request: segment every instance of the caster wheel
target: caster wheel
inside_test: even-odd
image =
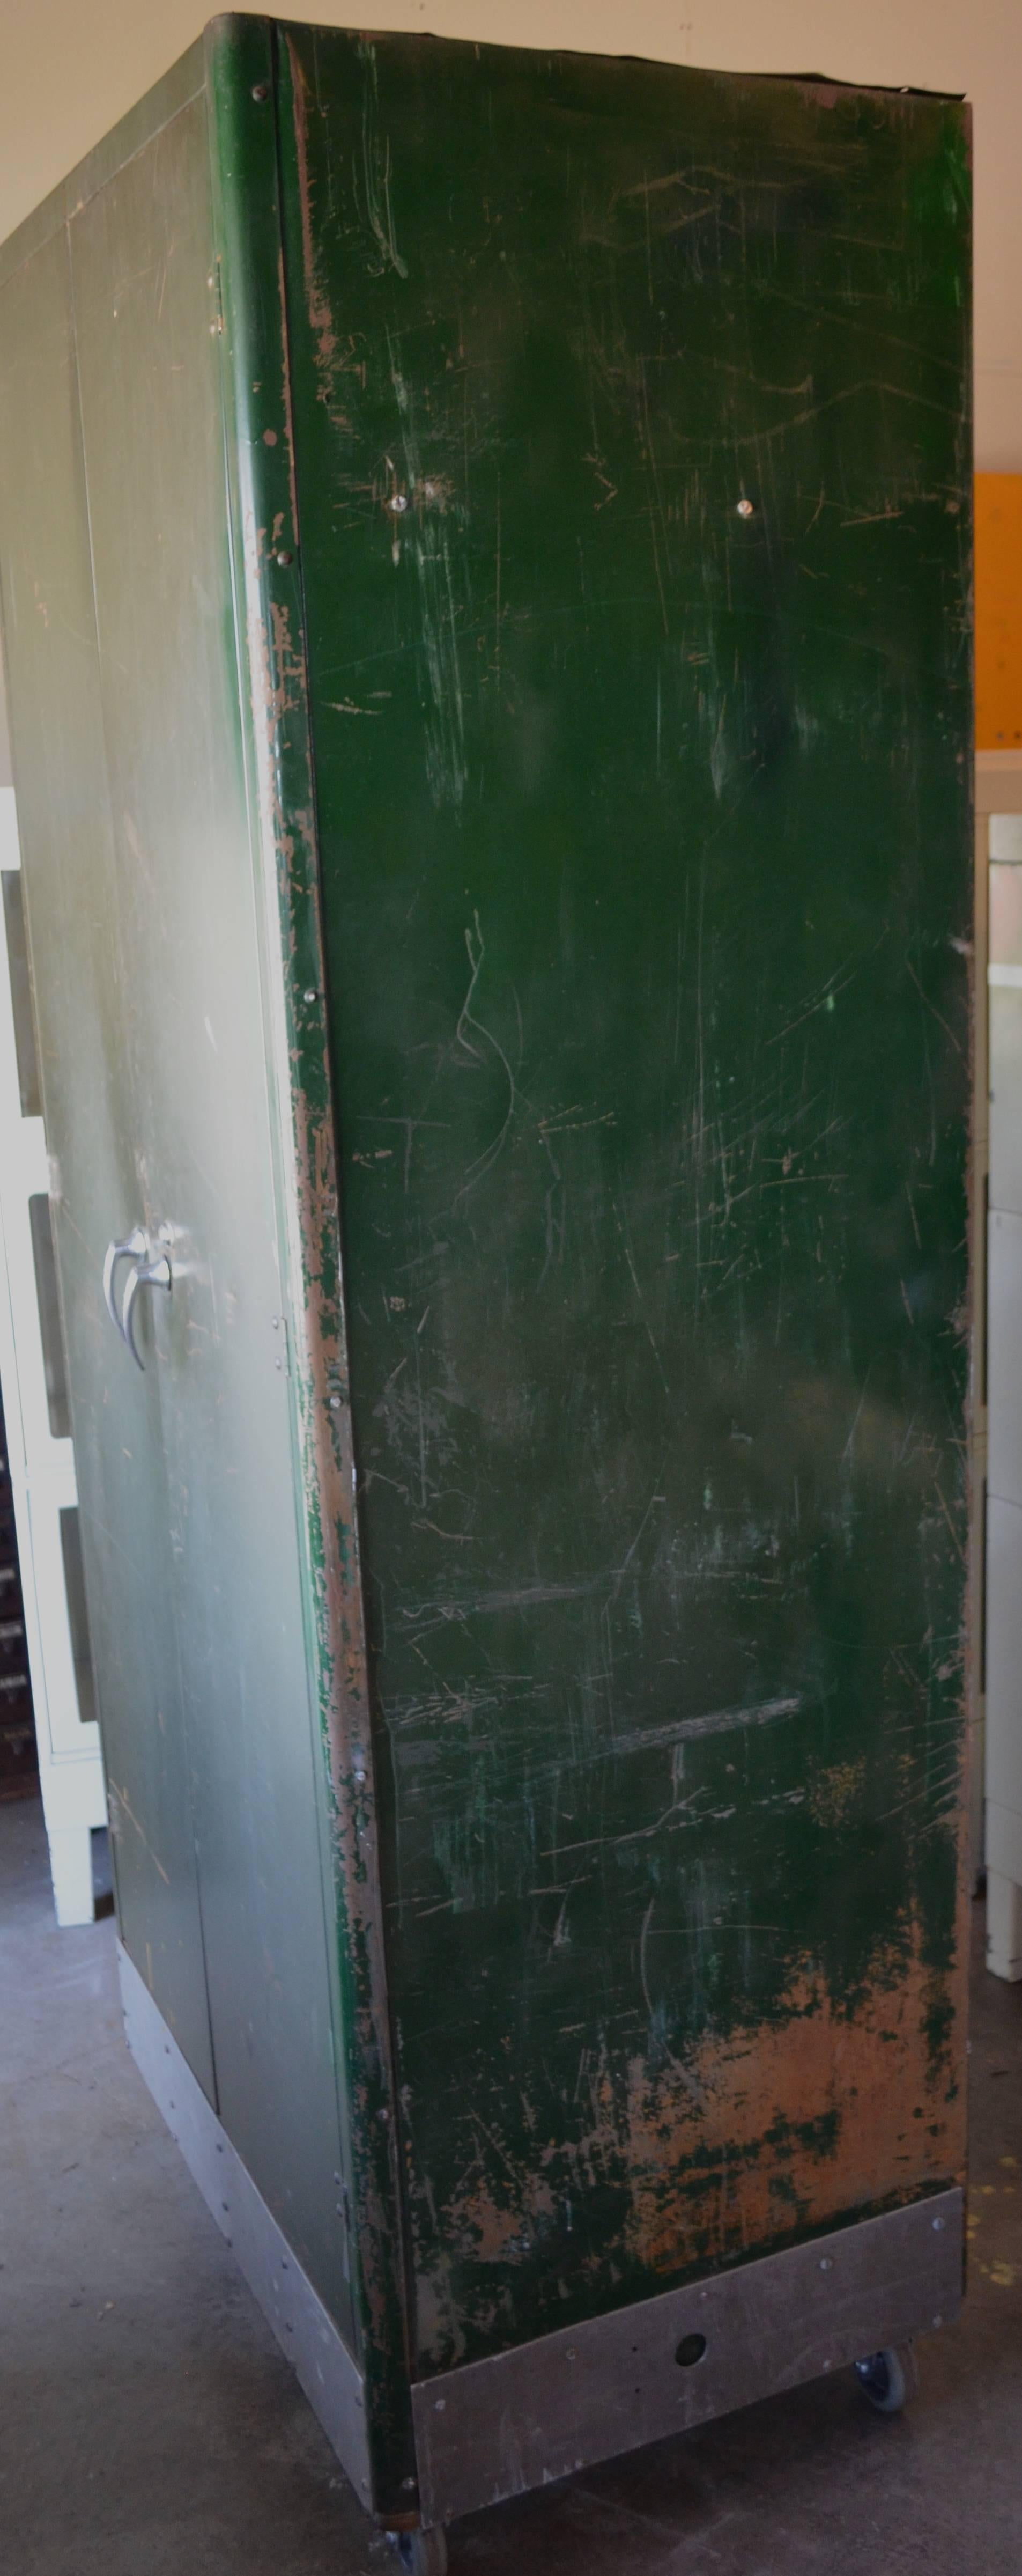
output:
[[[391,2545],[395,2549],[398,2565],[411,2576],[447,2576],[448,2560],[446,2537],[442,2527],[437,2526],[428,2530],[394,2535]]]
[[[886,2415],[900,2414],[917,2384],[914,2358],[909,2347],[883,2349],[855,2363],[855,2373],[863,2393],[877,2412]]]

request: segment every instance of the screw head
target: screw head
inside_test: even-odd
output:
[[[933,2232],[943,2232],[945,2222],[942,2217],[938,2216],[931,2221]]]
[[[745,519],[751,518],[754,513],[754,505],[751,500],[743,496],[736,505],[738,515]]]
[[[261,82],[253,85],[251,93],[253,100],[259,103],[265,102],[269,96],[269,83]]]
[[[305,1002],[310,1004],[316,1001],[318,997],[315,988],[306,988],[303,992],[303,998]]]
[[[399,515],[404,513],[407,509],[408,505],[407,495],[396,491],[391,497],[388,506],[392,512]]]
[[[330,1397],[329,1401],[331,1409],[339,1409],[341,1405],[341,1399],[340,1395],[335,1393]]]
[[[833,2268],[833,2258],[825,2256],[820,2259],[819,2268],[824,2274]]]

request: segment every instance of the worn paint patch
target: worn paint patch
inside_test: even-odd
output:
[[[535,2300],[537,2269],[555,2277],[566,2250],[565,2212],[574,2213],[582,2247],[587,2246],[586,2213],[609,2190],[621,2210],[618,2264],[584,2250],[585,2292],[569,2291],[567,2275],[543,2304],[548,2326],[590,2309],[596,2288],[614,2305],[707,2268],[766,2251],[794,2237],[949,2180],[962,2179],[965,2154],[965,2092],[955,2079],[955,2040],[935,2056],[927,2038],[935,1981],[913,1937],[907,1975],[900,1955],[878,1963],[873,1986],[853,2010],[842,2011],[809,1967],[794,1981],[780,2017],[704,2038],[679,2061],[638,2051],[619,2068],[605,2044],[596,2049],[585,2083],[591,2120],[567,2140],[551,2141],[537,2119],[505,2138],[481,2110],[460,2123],[467,2143],[476,2142],[463,2187],[441,2212],[427,2212],[411,2175],[413,2202],[424,2220],[417,2288],[418,2348],[423,2369],[448,2369],[476,2345],[481,2315],[496,2333],[514,2314],[523,2273]],[[964,2010],[961,1979],[952,1984],[956,2016]],[[437,2218],[446,2254],[438,2265],[435,2252]]]

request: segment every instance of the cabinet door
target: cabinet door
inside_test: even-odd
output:
[[[964,1950],[959,1937],[967,968],[970,928],[966,133],[957,105],[642,65],[288,28],[280,32],[288,299],[366,1600],[383,1805],[380,1846],[419,2369],[428,2374],[955,2175],[962,2160]]]
[[[215,2097],[176,1625],[168,1491],[159,1378],[133,1369],[105,1311],[102,1283],[107,1244],[128,1234],[146,1208],[148,1195],[139,1107],[148,1030],[137,1003],[146,882],[137,871],[135,902],[124,910],[104,758],[105,715],[95,619],[72,322],[67,235],[62,229],[7,283],[0,298],[4,355],[0,378],[0,532],[6,653],[44,1108],[93,1645],[123,1939],[201,2083]]]
[[[199,94],[79,208],[69,228],[82,462],[75,488],[75,541],[83,549],[82,471],[89,512],[80,619],[89,630],[86,809],[103,812],[102,858],[87,876],[70,835],[55,885],[27,836],[25,866],[41,1013],[50,1122],[67,1210],[61,1247],[76,1435],[81,1412],[111,1542],[105,1544],[94,1505],[90,1574],[102,1719],[121,1854],[138,1844],[172,1890],[178,1873],[162,1842],[168,1793],[161,1778],[140,1804],[137,1766],[173,1732],[176,1808],[189,1875],[193,1947],[185,1982],[211,2042],[218,2110],[228,2134],[342,2329],[351,2323],[344,2233],[339,2214],[340,2116],[333,2036],[336,1975],[324,1910],[325,1821],[308,1685],[285,1311],[262,1008],[259,920],[248,825],[228,530],[219,352],[210,291],[211,220],[205,98]],[[136,1224],[170,1266],[171,1290],[141,1288],[132,1315],[142,1370],[102,1309],[103,1243]],[[148,1913],[124,1905],[125,1938],[145,1974]],[[133,1639],[154,1710],[147,1721],[120,1633]],[[49,673],[37,681],[51,735],[57,711]],[[19,744],[19,770],[45,766],[44,746]],[[26,556],[34,581],[41,537],[35,505]],[[70,620],[58,588],[49,630]],[[79,962],[96,954],[94,991]]]

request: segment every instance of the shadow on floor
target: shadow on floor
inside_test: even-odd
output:
[[[111,1922],[59,1933],[53,1921],[41,1810],[29,1803],[0,1809],[0,2554],[11,2576],[303,2576],[388,2576],[395,2562],[363,2517],[131,2063],[122,2038]],[[920,2392],[905,2417],[885,2422],[864,2406],[850,2374],[813,2385],[461,2525],[451,2534],[451,2576],[755,2576],[1022,2576],[1022,1992],[985,1975],[976,1906],[970,2289],[961,2323],[918,2346]]]

